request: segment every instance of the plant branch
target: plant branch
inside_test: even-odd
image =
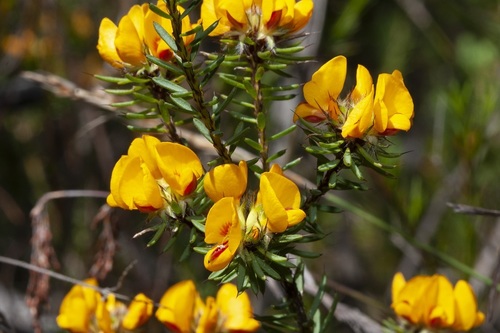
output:
[[[216,132],[216,126],[210,113],[206,106],[204,99],[204,94],[193,67],[191,56],[191,52],[188,49],[183,40],[182,21],[182,16],[177,7],[177,0],[170,0],[166,2],[169,13],[172,19],[173,36],[178,49],[176,53],[180,59],[177,59],[186,76],[186,80],[193,94],[193,98],[199,115],[203,123],[208,130],[212,143],[218,154],[222,159],[223,163],[232,163],[231,157],[227,148],[222,141],[221,135]]]

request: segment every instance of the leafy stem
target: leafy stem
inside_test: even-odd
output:
[[[269,154],[269,147],[266,135],[266,111],[264,107],[264,102],[261,82],[261,78],[263,73],[262,60],[258,55],[256,46],[248,48],[248,57],[250,64],[250,68],[252,72],[251,80],[252,90],[253,88],[252,94],[254,98],[254,116],[257,121],[258,141],[261,147],[260,152],[260,157],[262,164],[262,168],[264,172],[269,170],[269,164],[268,160]]]
[[[177,0],[169,0],[166,3],[171,19],[173,32],[172,34],[177,48],[176,55],[176,59],[184,72],[188,84],[193,94],[193,98],[198,115],[205,126],[208,130],[212,144],[224,163],[231,163],[232,161],[229,151],[223,142],[221,136],[217,131],[215,123],[207,107],[204,99],[204,95],[201,84],[198,79],[195,72],[191,57],[191,53],[184,42],[182,28],[182,15],[177,7]]]

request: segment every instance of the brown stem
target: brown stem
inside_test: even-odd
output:
[[[309,333],[313,332],[313,324],[309,318],[306,312],[304,305],[302,296],[297,287],[296,283],[294,282],[283,281],[282,284],[283,289],[286,293],[286,297],[290,303],[290,307],[293,312],[297,314],[297,321],[299,332],[304,333]]]

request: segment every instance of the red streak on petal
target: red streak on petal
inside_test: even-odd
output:
[[[228,221],[220,228],[219,233],[222,236],[227,236],[231,227],[232,223],[229,221]]]
[[[327,118],[325,117],[314,115],[309,116],[303,117],[303,119],[309,122],[314,123],[318,123],[325,120]]]
[[[137,207],[140,212],[145,213],[149,213],[157,211],[158,209],[152,206],[139,206]]]
[[[277,11],[274,11],[271,15],[270,20],[267,22],[266,27],[269,30],[276,28],[280,21],[281,20],[282,12],[281,10]]]
[[[217,245],[215,249],[212,253],[210,257],[209,262],[210,262],[217,259],[228,247],[228,243],[227,241],[220,245]]]
[[[166,61],[170,61],[173,57],[173,53],[172,50],[168,49],[159,52],[158,57],[162,60]]]
[[[228,19],[232,26],[236,28],[241,30],[244,26],[242,23],[238,22],[235,18],[231,16],[229,12],[226,12],[227,16]]]
[[[197,179],[195,175],[193,173],[192,178],[192,180],[191,181],[185,189],[184,188],[183,196],[186,196],[190,194],[196,189],[197,185]]]
[[[396,129],[387,129],[382,133],[380,133],[380,135],[385,136],[389,136],[394,135],[398,132],[400,131]]]

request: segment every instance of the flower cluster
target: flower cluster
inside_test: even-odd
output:
[[[147,213],[163,209],[167,209],[174,203],[182,206],[189,195],[196,189],[198,179],[203,175],[203,168],[197,155],[190,149],[180,144],[169,142],[163,142],[152,136],[145,135],[141,138],[136,138],[129,147],[128,154],[121,157],[116,164],[112,172],[110,186],[111,192],[107,199],[107,203],[113,207],[118,207],[129,210],[139,210]],[[171,211],[170,215],[174,215]]]
[[[235,285],[231,284],[223,284],[217,293],[216,297],[208,297],[205,302],[201,299],[192,280],[186,280],[178,283],[171,287],[163,296],[160,302],[160,306],[156,313],[156,318],[161,322],[170,330],[177,333],[188,333],[201,332],[210,333],[239,332],[243,333],[248,332],[254,332],[259,329],[260,325],[258,321],[253,318],[253,310],[248,295],[244,292],[239,294]]]
[[[274,165],[269,172],[262,173],[260,177],[260,189],[256,196],[255,200],[243,197],[247,187],[247,165],[245,161],[241,161],[238,166],[233,164],[225,164],[216,167],[207,174],[204,179],[204,190],[214,203],[207,216],[205,230],[205,243],[214,244],[213,248],[206,254],[204,262],[207,269],[211,271],[218,271],[227,266],[244,243],[255,244],[261,242],[267,233],[281,233],[289,227],[297,224],[305,218],[305,212],[300,209],[300,193],[298,187],[283,175],[281,169],[278,165]]]
[[[223,284],[215,297],[208,297],[204,303],[201,298],[193,281],[185,280],[174,285],[167,290],[161,299],[155,314],[156,318],[172,332],[181,333],[201,332],[208,333],[254,332],[259,329],[260,323],[253,318],[253,310],[248,296],[245,292],[239,293],[233,284]],[[65,296],[61,305],[57,319],[58,326],[73,333],[111,333],[136,330],[145,324],[153,314],[153,302],[143,294],[138,294],[131,302],[128,308],[122,303],[116,300],[115,296],[111,293],[105,298],[96,290],[88,286],[76,285]],[[94,278],[83,281],[88,285],[97,286],[97,282]]]
[[[129,330],[134,330],[145,324],[149,319],[153,312],[153,304],[151,300],[143,294],[139,294],[133,299],[128,307],[121,302],[117,301],[113,294],[110,294],[105,298],[96,290],[90,287],[82,285],[75,285],[64,298],[60,307],[59,314],[56,319],[58,326],[73,333],[94,333],[111,333],[120,331],[122,329]],[[92,278],[84,281],[87,285],[97,286],[97,281]]]
[[[413,115],[413,102],[410,94],[404,84],[402,75],[397,69],[391,74],[384,73],[379,75],[375,90],[371,75],[364,66],[358,65],[356,78],[357,82],[355,88],[343,99],[339,97],[343,89],[347,70],[347,59],[343,56],[337,56],[321,66],[319,70],[314,73],[311,80],[305,84],[303,91],[306,102],[299,104],[295,111],[294,122],[301,118],[310,122],[316,122],[329,121],[334,127],[340,131],[343,138],[363,138],[368,135],[381,136],[394,134],[400,130],[408,131],[411,127]]]
[[[313,6],[313,0],[292,0],[274,1],[252,0],[204,0],[201,9],[201,18],[204,29],[218,20],[219,22],[216,28],[211,32],[210,36],[216,36],[223,35],[229,37],[235,36],[241,39],[248,37],[254,40],[265,40],[272,42],[269,38],[282,36],[296,32],[302,29],[308,22],[312,16]]]
[[[422,326],[430,330],[449,329],[456,331],[467,331],[483,323],[485,317],[483,313],[478,311],[476,298],[472,289],[468,283],[460,279],[454,287],[446,277],[441,275],[425,276],[417,276],[407,281],[401,273],[397,273],[393,279],[392,290],[392,307],[397,315],[413,325],[421,327]]]
[[[109,18],[104,18],[101,22],[99,29],[99,38],[97,48],[102,58],[114,67],[121,69],[124,68],[136,69],[145,65],[146,61],[146,55],[152,55],[160,59],[168,61],[173,57],[173,52],[164,40],[160,38],[154,27],[154,22],[160,24],[167,32],[172,33],[172,26],[170,20],[160,16],[154,12],[149,8],[149,4],[143,4],[142,6],[136,5],[132,6],[127,15],[123,16],[117,27]],[[188,14],[183,18],[183,32],[191,30],[192,26]],[[157,6],[165,12],[168,12],[164,1],[159,0]],[[190,43],[194,37],[193,35],[187,35],[184,39],[186,45]],[[182,12],[182,7],[178,9]]]

